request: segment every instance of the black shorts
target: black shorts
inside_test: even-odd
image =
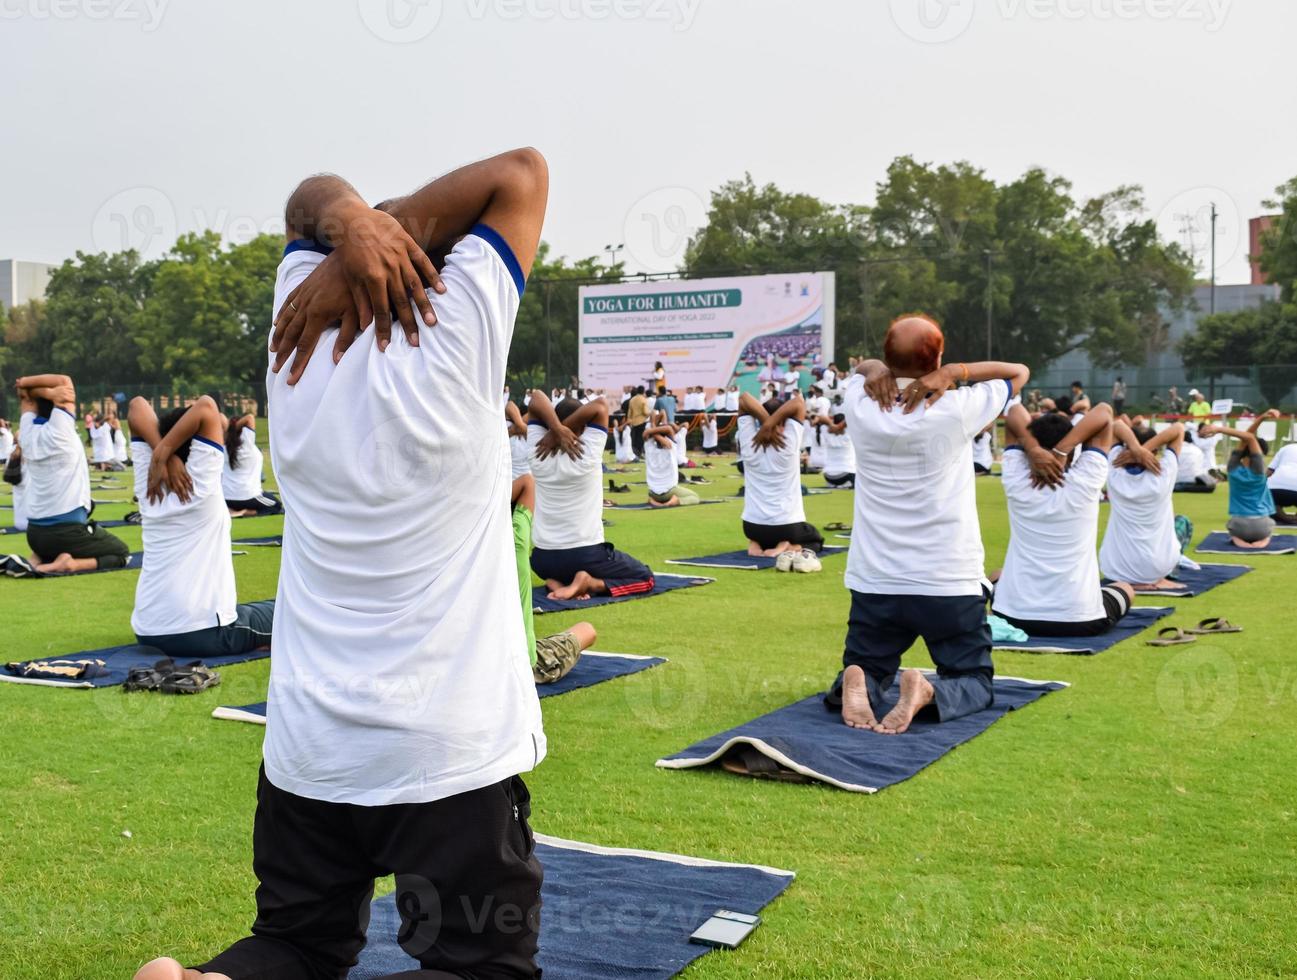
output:
[[[595,578],[603,580],[611,596],[624,596],[651,592],[655,584],[653,573],[645,564],[630,556],[615,549],[612,544],[606,543],[567,549],[533,549],[530,561],[532,569],[539,578],[570,584],[579,572],[583,571]]]
[[[1023,620],[1008,616],[992,608],[992,612],[1032,637],[1087,637],[1103,635],[1109,631],[1131,611],[1131,601],[1123,591],[1114,587],[1103,587],[1101,591],[1105,615],[1099,619],[1078,623],[1036,620]]]
[[[129,558],[130,550],[126,543],[102,528],[94,520],[86,524],[71,523],[50,525],[28,524],[27,541],[31,551],[45,562],[53,561],[62,554],[68,554],[75,558],[96,558],[98,569],[124,568]]]
[[[1297,507],[1297,491],[1284,489],[1279,489],[1271,487],[1271,492],[1276,510],[1287,507]]]
[[[401,930],[397,942],[426,969],[485,980],[539,977],[536,967],[542,876],[529,823],[531,797],[519,776],[435,802],[372,806],[324,802],[293,795],[271,784],[261,770],[253,832],[253,870],[259,882],[253,933],[197,969],[229,975],[234,980],[319,980],[345,977],[364,946],[375,879],[394,873]]]
[[[824,539],[818,530],[811,524],[804,522],[782,525],[761,525],[743,521],[743,531],[748,540],[755,542],[763,549],[771,549],[784,542],[802,546],[818,553],[824,548]]]
[[[823,475],[827,484],[837,487],[846,486],[850,486],[854,487],[855,473],[848,473],[831,475],[826,472]]]

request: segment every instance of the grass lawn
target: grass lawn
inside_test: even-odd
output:
[[[799,876],[741,951],[703,957],[688,977],[1290,976],[1297,973],[1297,687],[1296,557],[1256,557],[1254,573],[1196,600],[1141,600],[1141,604],[1179,604],[1175,625],[1224,614],[1247,630],[1182,648],[1154,649],[1137,639],[1095,658],[998,654],[1002,674],[1068,681],[1073,686],[1007,717],[915,778],[871,797],[820,787],[756,782],[717,772],[655,770],[655,759],[826,686],[839,664],[848,603],[843,556],[826,558],[820,576],[710,569],[713,585],[593,611],[601,650],[669,657],[662,668],[543,702],[551,754],[529,781],[536,829],[562,838],[793,868]],[[199,961],[245,933],[254,913],[249,840],[262,731],[209,718],[212,707],[263,699],[269,666],[266,662],[224,668],[221,688],[190,698],[0,685],[5,750],[0,761],[0,978],[120,978],[160,951]],[[131,641],[129,621],[137,572],[44,581],[0,580],[6,660],[62,654]],[[668,513],[609,512],[608,539],[663,571],[665,559],[740,547],[740,503]],[[241,600],[273,596],[279,559],[276,549],[253,549],[235,561]],[[998,479],[977,483],[990,568],[1002,561],[1009,526]],[[1224,525],[1226,494],[1176,497],[1200,536]],[[851,522],[850,493],[806,497],[808,520]],[[715,464],[705,496],[733,494],[739,485],[727,458]],[[279,517],[235,522],[240,537],[278,533]],[[123,516],[130,490],[94,494],[123,501],[100,509],[103,520]],[[551,614],[537,628],[555,631],[579,617]],[[22,537],[0,539],[0,550],[23,550]],[[906,656],[912,666],[929,662],[921,646]],[[137,550],[139,529],[118,531]]]

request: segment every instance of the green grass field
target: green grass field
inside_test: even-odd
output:
[[[848,600],[842,581],[845,557],[830,557],[819,576],[716,570],[712,586],[594,610],[602,650],[669,657],[662,668],[543,702],[551,755],[529,778],[536,829],[559,837],[791,868],[799,876],[741,951],[708,955],[686,973],[690,977],[1275,977],[1297,975],[1297,740],[1296,557],[1255,557],[1255,573],[1193,601],[1179,600],[1173,623],[1187,626],[1208,615],[1226,615],[1247,631],[1181,648],[1154,649],[1132,640],[1099,657],[998,655],[1002,674],[1068,681],[1073,686],[1007,718],[911,780],[869,797],[816,786],[762,783],[717,772],[658,771],[655,759],[826,686],[839,664]],[[0,765],[0,978],[121,978],[159,952],[199,961],[245,933],[254,913],[249,838],[262,731],[253,726],[212,721],[212,707],[263,699],[268,663],[224,668],[221,688],[190,698],[0,686],[5,750]],[[0,584],[6,660],[61,654],[127,642],[136,572]],[[739,503],[667,513],[610,512],[609,540],[664,570],[663,559],[739,547]],[[273,596],[280,554],[256,548],[235,561],[241,600]],[[997,479],[977,485],[990,567],[1002,561],[1008,518]],[[1227,495],[1177,497],[1201,535],[1223,525]],[[807,497],[808,520],[851,522],[851,494]],[[739,485],[727,458],[715,464],[706,496],[733,494]],[[239,536],[278,533],[280,518],[237,521]],[[123,515],[130,489],[95,495],[123,500],[98,511],[105,520]],[[537,621],[553,632],[578,617],[552,614]],[[0,540],[0,551],[24,548],[16,536]],[[928,662],[921,646],[906,657],[913,666]],[[120,533],[138,549],[139,530]]]

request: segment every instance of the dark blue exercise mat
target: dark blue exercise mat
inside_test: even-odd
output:
[[[714,582],[712,578],[655,573],[655,586],[651,591],[621,596],[602,595],[583,600],[561,600],[549,599],[546,586],[536,586],[533,591],[534,612],[540,614],[564,611],[582,611],[593,607],[633,600],[649,598],[679,589],[705,585]]]
[[[1238,578],[1252,571],[1251,566],[1228,564],[1202,564],[1197,570],[1185,567],[1178,568],[1169,578],[1176,584],[1174,588],[1155,590],[1137,590],[1137,596],[1184,598],[1195,597]]]
[[[120,685],[125,681],[131,669],[150,666],[167,657],[162,651],[153,647],[138,645],[125,645],[70,654],[42,657],[16,665],[20,667],[30,663],[50,662],[103,661],[102,666],[92,666],[83,678],[26,677],[15,674],[8,666],[0,667],[0,681],[76,689],[102,688]],[[216,668],[270,657],[270,649],[249,651],[243,654],[194,658],[174,657],[178,664],[191,659],[200,659],[206,666]]]
[[[750,570],[759,570],[773,568],[777,559],[772,557],[750,555],[745,551],[735,551],[721,554],[691,558],[666,560],[668,564],[716,568],[728,568]],[[826,546],[819,553],[821,557],[844,553],[850,549],[843,546]]]
[[[921,713],[902,735],[888,735],[847,727],[839,712],[826,709],[822,694],[813,695],[723,733],[711,737],[656,763],[658,767],[672,769],[694,768],[715,765],[735,746],[749,745],[778,764],[801,775],[851,792],[872,793],[910,778],[958,746],[986,730],[1007,713],[1030,704],[1049,693],[1069,686],[1065,683],[996,676],[994,680],[994,704],[985,710],[943,723]],[[893,703],[899,696],[899,683],[888,694]]]
[[[669,507],[655,506],[645,502],[626,504],[616,504],[610,507],[605,507],[604,510],[634,510],[657,511],[668,511],[687,510],[699,505],[719,504],[728,502],[731,498],[723,499],[701,499],[696,505],[678,506]]]
[[[718,910],[756,914],[781,894],[795,878],[791,871],[753,865],[726,863],[657,852],[608,848],[536,834],[536,855],[544,868],[538,962],[546,978],[558,980],[608,980],[614,978],[661,980],[675,976],[710,948],[689,942],[689,936]],[[420,968],[407,950],[418,951],[414,944],[429,942],[416,930],[404,949],[396,943],[401,929],[395,892],[372,902],[367,944],[348,980],[370,980]]]
[[[1107,650],[1119,643],[1135,636],[1174,612],[1174,607],[1135,607],[1115,626],[1108,632],[1099,636],[1083,637],[1030,637],[1024,642],[996,641],[993,646],[997,650],[1042,653],[1093,655]]]
[[[134,552],[129,555],[125,565],[121,567],[96,569],[78,572],[53,573],[27,572],[19,573],[20,564],[26,564],[25,556],[6,555],[0,554],[0,572],[12,578],[21,578],[29,580],[44,579],[53,579],[76,576],[105,573],[126,570],[139,570],[142,566],[143,552]],[[14,562],[15,557],[21,562]]]
[[[538,697],[543,698],[560,695],[640,672],[667,662],[665,658],[613,654],[587,651],[567,675],[554,683],[537,686]],[[266,723],[266,702],[241,706],[220,706],[213,710],[212,717],[217,719],[240,721],[263,725]]]
[[[1241,548],[1234,544],[1227,531],[1214,531],[1206,536],[1196,549],[1197,553],[1240,555],[1287,555],[1297,552],[1297,535],[1287,534],[1275,534],[1264,549]]]

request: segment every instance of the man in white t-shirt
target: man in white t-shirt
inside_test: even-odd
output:
[[[1045,414],[1033,421],[1024,407],[1015,405],[1005,419],[1008,441],[1002,465],[1002,482],[1008,504],[1011,534],[1005,565],[996,585],[992,606],[994,613],[1034,637],[1099,636],[1111,630],[1131,609],[1134,589],[1124,581],[1102,586],[1096,552],[1100,499],[1109,475],[1109,454],[1113,441],[1111,407],[1104,402],[1088,411],[1077,426],[1058,413]],[[1042,470],[1054,460],[1061,461],[1065,472],[1056,486],[1042,479]]]
[[[705,455],[718,455],[722,452],[719,448],[719,427],[715,413],[708,413],[700,424],[701,434],[701,447]]]
[[[889,735],[905,732],[917,713],[932,705],[943,723],[983,709],[993,703],[991,635],[987,620],[984,561],[971,456],[971,438],[997,416],[1030,377],[1025,365],[994,362],[943,366],[944,337],[935,320],[914,315],[893,322],[884,341],[884,361],[862,361],[846,384],[844,412],[856,459],[853,528],[845,579],[852,598],[841,673],[826,698],[828,706],[841,708],[846,725]],[[901,656],[921,637],[938,669],[934,677],[913,669],[900,670]],[[893,707],[886,698],[899,670],[901,695]]]
[[[120,464],[123,470],[131,463],[128,443],[118,418],[114,415],[109,417],[108,421],[113,433],[113,445],[115,461]]]
[[[1180,451],[1175,493],[1211,493],[1215,491],[1218,481],[1208,470],[1206,458],[1199,446],[1186,437]]]
[[[617,550],[604,540],[603,513],[602,455],[607,438],[609,410],[602,398],[582,406],[569,398],[554,406],[542,392],[534,392],[530,408],[529,441],[532,451],[531,467],[536,483],[537,502],[533,532],[532,570],[546,582],[551,599],[583,599],[596,595],[627,596],[650,592],[654,587],[654,573],[640,561]]]
[[[774,398],[763,405],[749,393],[741,395],[737,432],[745,482],[742,521],[750,555],[776,557],[776,569],[780,571],[815,572],[822,570],[817,554],[825,547],[823,537],[814,526],[806,522],[803,503],[800,458],[806,403],[798,396],[781,403]]]
[[[821,414],[813,420],[814,432],[822,453],[822,474],[827,484],[834,487],[854,487],[856,476],[856,461],[854,447],[847,429],[846,415],[840,412],[834,415]]]
[[[645,450],[646,482],[648,490],[648,503],[655,508],[696,505],[701,501],[696,492],[681,483],[679,476],[679,446],[676,437],[688,429],[685,425],[671,426],[663,417],[659,417],[645,432]]]
[[[339,177],[309,177],[291,196],[285,217],[290,236],[275,288],[274,364],[267,376],[272,463],[286,506],[264,754],[253,840],[258,910],[252,935],[188,975],[171,959],[141,969],[138,980],[203,976],[300,978],[345,976],[363,946],[375,878],[395,873],[404,950],[433,975],[535,977],[541,873],[528,823],[529,795],[518,774],[539,765],[546,748],[523,622],[510,510],[510,460],[500,416],[500,394],[519,301],[537,249],[549,183],[544,159],[534,150],[517,150],[454,171],[410,195],[372,209]],[[510,915],[478,915],[482,908],[507,910]],[[422,930],[432,909],[438,928]]]
[[[86,414],[85,423],[91,439],[92,458],[91,463],[97,471],[119,471],[125,468],[116,461],[113,444],[113,430],[104,414]]]
[[[68,376],[48,374],[19,378],[17,384],[21,410],[19,441],[23,449],[25,504],[28,513],[27,542],[32,553],[31,566],[41,574],[61,574],[125,567],[130,555],[130,547],[91,520],[92,506],[87,459],[75,420],[76,396],[72,380]]]
[[[1179,565],[1181,548],[1175,529],[1173,494],[1179,478],[1179,457],[1184,443],[1184,427],[1177,422],[1158,433],[1147,427],[1134,429],[1119,419],[1112,425],[1116,442],[1109,454],[1108,492],[1110,503],[1110,517],[1099,552],[1100,570],[1109,579],[1130,583],[1136,591],[1154,591],[1176,587],[1168,578]]]
[[[141,516],[144,558],[137,584],[131,626],[141,644],[158,648],[172,658],[196,658],[243,653],[271,645],[275,600],[238,604],[230,540],[230,514],[223,495],[222,474],[226,460],[222,416],[212,398],[204,396],[187,409],[176,409],[159,420],[148,400],[137,396],[130,404],[128,418],[135,447],[135,492]]]
[[[740,391],[737,385],[731,385],[725,393],[724,411],[728,413],[736,413],[739,411],[740,397]]]
[[[991,474],[994,462],[994,435],[996,422],[992,421],[989,425],[973,438],[973,461],[974,471],[977,476],[985,476]]]
[[[791,397],[795,393],[800,393],[800,383],[801,373],[796,364],[790,361],[788,369],[783,376],[783,393],[785,398]]]
[[[0,460],[7,460],[13,451],[15,443],[13,432],[7,419],[0,418]]]
[[[531,451],[528,439],[528,428],[526,417],[512,401],[505,401],[506,431],[508,435],[511,461],[511,476],[514,481],[531,472]]]

